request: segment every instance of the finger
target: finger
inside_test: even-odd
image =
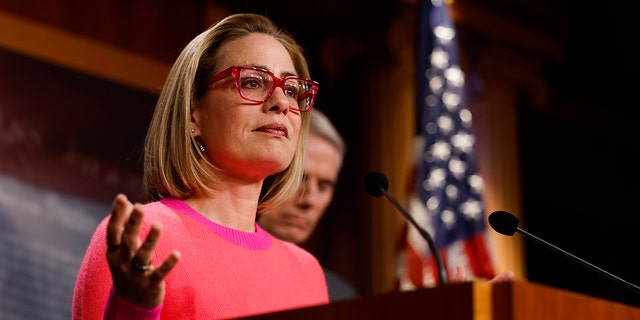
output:
[[[496,283],[509,281],[513,279],[514,277],[514,273],[511,271],[506,271],[498,275],[489,281],[491,283]]]
[[[456,279],[458,282],[462,282],[467,281],[467,273],[466,268],[462,265],[457,265],[456,268]]]
[[[132,263],[134,267],[139,270],[146,271],[137,266],[148,266],[151,264],[153,255],[158,242],[161,229],[161,225],[157,223],[153,223],[144,241],[133,257]]]
[[[124,231],[124,223],[128,218],[131,204],[124,194],[118,194],[113,202],[110,216],[107,227],[107,236],[106,238],[108,251],[112,252],[116,250],[120,247],[122,235]]]
[[[126,261],[130,261],[134,256],[140,247],[141,246],[140,233],[141,228],[144,217],[144,211],[142,205],[136,204],[132,206],[132,210],[130,211],[129,218],[124,226],[124,231],[122,237],[122,244],[125,250],[121,251],[123,257]]]
[[[141,272],[139,273],[144,273],[147,271],[151,270],[153,266],[151,263],[146,264],[138,263],[135,258],[131,261],[130,267],[132,271]]]
[[[150,281],[154,283],[158,283],[162,281],[166,276],[175,266],[181,258],[181,255],[179,251],[173,251],[161,264],[156,267],[150,277]]]
[[[506,271],[502,273],[502,275],[501,279],[507,281],[507,280],[511,280],[515,277],[515,273],[512,271]]]

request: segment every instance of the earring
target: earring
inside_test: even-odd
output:
[[[201,152],[205,152],[205,149],[203,144],[199,144],[199,148]]]
[[[193,128],[191,128],[191,133],[194,133],[195,131],[195,129]]]

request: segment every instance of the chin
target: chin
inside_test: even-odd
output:
[[[267,160],[266,161],[268,161],[270,162],[268,171],[272,173],[269,174],[275,174],[280,173],[284,171],[288,168],[291,163],[291,162],[282,161],[278,161],[271,159]],[[257,161],[265,161],[264,159],[260,160]]]
[[[284,237],[283,239],[287,239],[287,241],[297,244],[301,244],[304,240],[306,238],[293,235],[293,236]]]

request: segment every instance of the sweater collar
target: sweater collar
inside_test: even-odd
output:
[[[159,201],[165,205],[189,217],[198,222],[219,236],[235,244],[248,249],[259,250],[271,248],[273,239],[269,234],[256,223],[255,224],[256,232],[246,232],[224,226],[216,223],[206,218],[200,214],[185,202],[183,200],[174,198],[164,198]]]

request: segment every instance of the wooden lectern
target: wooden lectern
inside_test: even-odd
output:
[[[636,320],[640,319],[640,308],[548,286],[529,282],[515,281],[493,284],[475,281],[473,282],[455,283],[433,288],[420,289],[413,291],[392,293],[335,302],[329,304],[248,317],[242,319],[268,320],[273,319],[283,320],[294,319],[329,319],[334,320],[351,319],[426,319],[477,320],[566,320],[570,319],[591,320]]]

